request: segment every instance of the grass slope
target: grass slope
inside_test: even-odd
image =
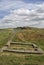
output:
[[[0,29],[0,48],[4,45],[6,44],[10,37],[12,33],[12,30],[10,29]]]
[[[14,54],[10,53],[12,54],[8,53],[4,53],[6,54],[3,53],[1,54],[0,55],[1,55],[0,58],[0,65],[44,65],[44,55],[38,55],[26,54],[22,54],[12,53]]]
[[[0,65],[44,65],[44,55],[39,55],[35,54],[37,55],[33,54],[21,54],[15,53],[11,53],[7,52],[9,53],[5,52],[3,52],[1,53],[0,51]],[[40,29],[28,28],[23,29],[25,28],[18,28],[13,30],[17,32],[15,32],[15,38],[14,36],[13,41],[14,41],[18,42],[16,41],[20,42],[18,41],[25,42],[30,42],[28,43],[32,42],[36,44],[42,48],[44,51],[44,29]],[[4,30],[0,30],[0,47],[1,47],[6,44],[6,43],[11,35],[13,29],[9,30],[11,29],[8,29]],[[5,42],[5,40],[6,40],[6,41]]]
[[[23,29],[18,29],[16,33],[14,39],[13,37],[13,41],[18,42],[29,42],[30,43],[31,42],[36,44],[42,48],[44,51],[44,29],[40,29],[32,28],[27,28]]]

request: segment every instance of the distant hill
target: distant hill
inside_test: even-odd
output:
[[[23,42],[32,42],[38,44],[36,45],[40,45],[40,48],[41,46],[44,50],[43,46],[44,44],[44,29],[33,28],[27,27],[21,27],[14,29],[17,30],[17,31],[14,38],[13,37],[13,41],[17,41],[20,42],[18,41]]]

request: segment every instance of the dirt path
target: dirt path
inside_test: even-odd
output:
[[[2,51],[8,48],[6,47],[11,45],[9,44],[13,41],[12,40],[15,35],[15,31],[13,29],[12,32],[11,36],[10,36],[8,41],[5,46],[3,46],[0,50],[0,52],[4,52]]]

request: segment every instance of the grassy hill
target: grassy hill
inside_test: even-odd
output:
[[[10,37],[12,33],[12,29],[0,29],[0,48],[6,44]]]
[[[18,41],[22,42],[26,42],[30,43],[31,42],[36,44],[44,50],[44,29],[28,28],[29,27],[24,28],[26,27],[22,28],[10,29],[1,29],[0,32],[0,48],[4,46],[11,37],[13,35],[13,31],[14,31],[15,35],[12,41],[13,41],[20,42]],[[38,54],[22,54],[16,53],[4,52],[0,52],[0,65],[44,65],[44,54],[42,55],[38,55],[40,54],[36,55]]]
[[[32,28],[18,28],[16,29],[17,31],[14,38],[13,37],[13,41],[18,42],[31,42],[36,44],[42,48],[44,51],[44,29],[40,29]]]

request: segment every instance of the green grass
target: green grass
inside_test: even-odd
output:
[[[5,54],[1,53],[4,55],[0,56],[0,65],[29,65],[27,64],[32,65],[32,64],[37,65],[44,65],[44,55],[37,55],[25,54],[14,54],[10,53],[12,54],[8,53],[10,54],[8,55],[9,54],[5,55],[6,53]]]
[[[28,45],[12,45],[11,44],[10,49],[15,49],[18,50],[16,49],[21,50],[34,50],[34,48],[32,46]]]
[[[20,54],[16,53],[4,52],[0,52],[0,65],[44,65],[44,55],[40,55],[38,54],[39,55],[35,54],[22,54],[18,53]],[[16,30],[15,35],[13,39],[13,41],[20,42],[32,42],[36,44],[44,50],[44,29],[40,29],[28,28],[24,29],[18,28],[19,29],[14,29],[15,32]],[[0,30],[0,48],[5,45],[11,36],[12,34],[13,29],[6,29],[4,30]]]
[[[12,30],[10,29],[0,29],[0,48],[6,44],[10,37],[12,33]]]
[[[21,30],[17,29],[19,30],[17,31],[14,38],[13,39],[14,42],[29,42],[30,43],[31,42],[36,44],[44,50],[44,29],[40,29],[32,28],[33,29],[28,28],[26,29],[19,29]]]

